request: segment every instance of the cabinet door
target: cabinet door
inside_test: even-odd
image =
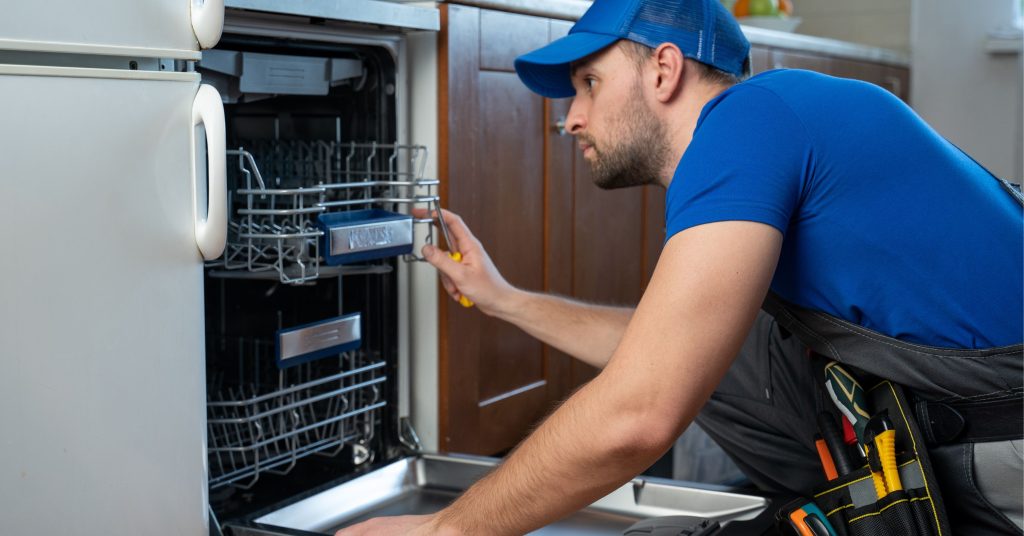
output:
[[[576,139],[568,134],[562,135],[555,128],[547,128],[548,144],[548,225],[551,238],[547,252],[547,271],[554,284],[545,290],[595,303],[635,306],[648,279],[664,242],[663,223],[664,190],[659,187],[602,190],[593,183],[589,165],[578,148]],[[563,397],[595,376],[599,370],[569,357],[568,377],[561,377],[564,386]],[[572,99],[548,101],[555,122],[565,119]],[[567,35],[571,24],[553,20],[551,40]],[[552,349],[552,356],[563,356]]]
[[[812,54],[775,49],[772,52],[771,69],[801,69],[825,73],[829,73],[831,68],[830,58]]]
[[[663,189],[650,187],[605,192],[594,185],[574,137],[561,133],[557,123],[568,115],[571,99],[548,101],[530,92],[518,79],[513,70],[514,57],[567,34],[570,23],[444,3],[442,8],[441,59],[441,160],[442,194],[449,208],[461,214],[491,254],[500,271],[516,286],[605,303],[635,305],[663,244]],[[442,450],[495,455],[514,446],[553,406],[595,375],[597,370],[541,343],[512,326],[455,305],[445,296],[441,304],[440,421]]]
[[[577,147],[577,139],[564,130],[564,122],[568,114],[572,98],[552,100],[545,99],[547,115],[547,126],[544,133],[547,156],[545,164],[545,218],[547,223],[545,231],[545,291],[564,296],[574,296],[575,190],[575,178],[576,160],[583,158]],[[549,346],[545,346],[548,364],[555,373],[556,384],[553,393],[560,399],[572,391],[579,382],[573,380],[574,376],[583,376],[587,366],[571,357]],[[567,34],[573,24],[563,21],[551,21],[549,25],[549,40],[553,41]]]
[[[441,57],[441,161],[442,195],[450,209],[462,215],[510,283],[528,289],[544,289],[545,199],[543,130],[546,123],[543,99],[529,91],[519,80],[513,69],[514,57],[548,43],[550,22],[546,19],[444,4],[442,8]],[[511,325],[486,316],[475,309],[464,309],[443,295],[441,302],[440,395],[441,450],[494,455],[515,445],[550,408],[557,389],[549,380],[556,371],[548,368],[543,344]]]
[[[910,93],[910,73],[907,67],[885,66],[881,85],[905,101],[909,103]]]
[[[843,58],[833,58],[830,60],[831,66],[829,74],[839,77],[860,80],[879,85],[881,85],[884,70],[884,66],[880,64]]]

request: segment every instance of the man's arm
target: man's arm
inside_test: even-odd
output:
[[[603,368],[618,345],[633,313],[633,308],[596,305],[548,294],[531,292],[515,288],[506,282],[498,271],[482,246],[458,216],[445,210],[443,215],[451,232],[455,248],[464,256],[461,263],[453,262],[445,252],[429,245],[423,250],[427,260],[441,271],[444,287],[456,301],[464,294],[484,313],[506,321],[515,325],[537,339],[593,366]]]
[[[652,280],[611,360],[599,375],[570,398],[531,435],[497,469],[468,490],[460,499],[435,516],[412,520],[422,534],[522,534],[537,529],[590,504],[638,474],[664,453],[698,412],[729,367],[751,325],[768,288],[781,248],[782,234],[767,225],[749,222],[719,222],[691,228],[672,237],[664,250]],[[375,521],[343,534],[384,534],[389,521]]]
[[[543,342],[594,367],[601,368],[605,367],[619,343],[634,312],[633,308],[606,306],[586,303],[555,295],[524,291],[513,288],[492,315],[513,324]]]

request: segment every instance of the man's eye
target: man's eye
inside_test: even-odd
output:
[[[595,79],[591,78],[592,77],[588,77],[584,79],[584,83],[586,87],[588,90],[592,90],[596,82]]]

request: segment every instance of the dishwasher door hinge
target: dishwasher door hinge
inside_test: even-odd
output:
[[[423,451],[422,444],[419,437],[410,421],[409,417],[400,417],[399,422],[399,432],[398,437],[401,443],[414,452],[419,453]]]

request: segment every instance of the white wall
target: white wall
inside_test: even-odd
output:
[[[411,419],[425,450],[437,451],[439,446],[438,325],[438,275],[433,267],[425,263],[411,263],[408,270],[409,284],[412,290],[410,297],[410,335]],[[428,147],[429,157],[424,174],[428,177],[438,177],[438,123],[437,34],[433,32],[417,32],[407,36],[410,70],[411,142]],[[416,243],[418,248],[424,238],[418,233]]]
[[[791,0],[794,4],[794,15],[802,19],[800,26],[796,29],[796,33],[819,36],[907,52],[910,48],[910,26],[911,0]],[[967,0],[966,5],[974,5],[978,0]]]
[[[1024,73],[1021,54],[991,55],[985,49],[989,31],[1018,20],[1020,7],[1019,0],[913,0],[911,33],[912,81],[911,101],[915,109],[927,122],[998,176],[1021,183],[1024,154],[1024,127]]]

